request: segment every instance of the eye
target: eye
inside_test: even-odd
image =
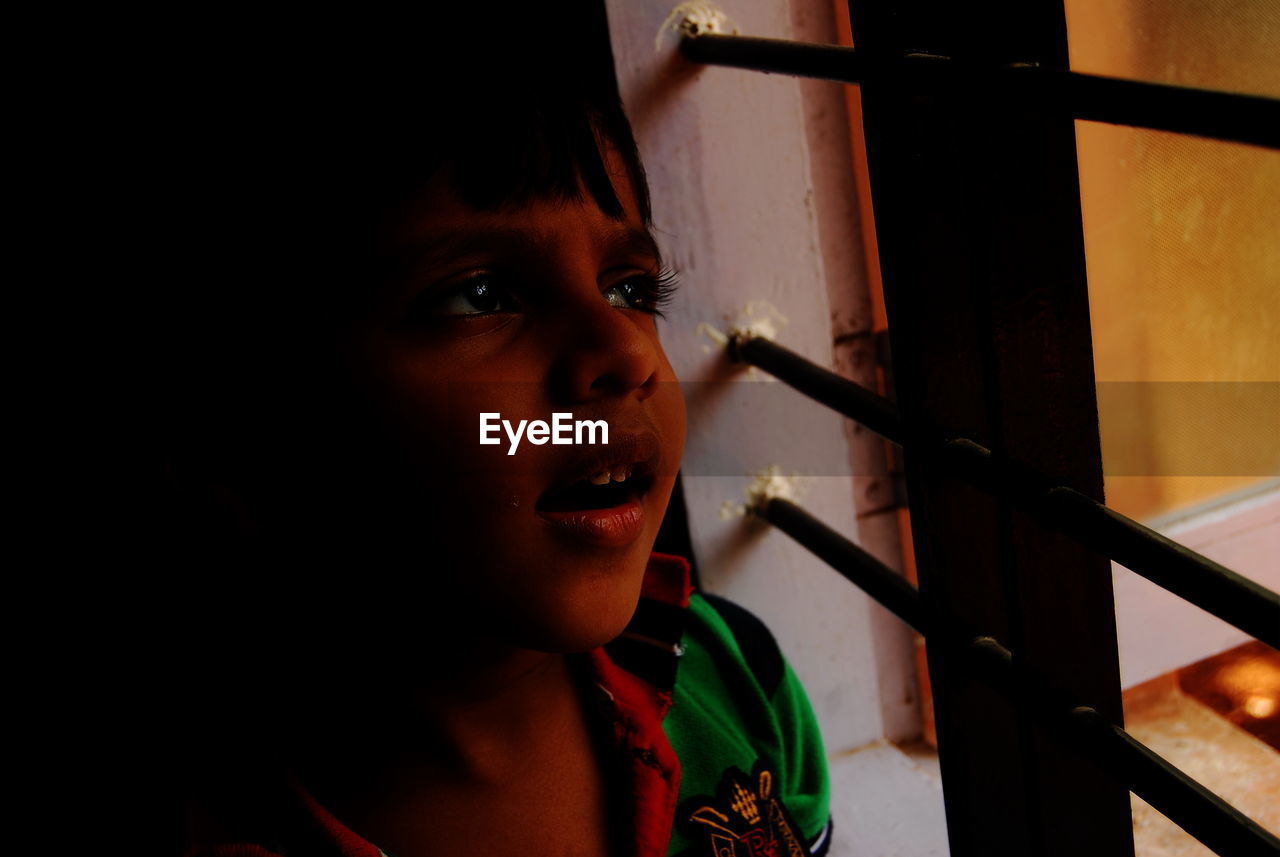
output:
[[[633,275],[613,285],[602,293],[611,306],[642,311],[661,316],[660,308],[669,301],[676,286],[676,278],[673,272],[664,268],[655,273],[646,272]]]
[[[442,316],[461,316],[508,312],[515,310],[515,303],[508,292],[490,276],[475,276],[463,282],[432,303],[429,310],[431,315]]]
[[[633,279],[616,284],[603,293],[610,305],[621,308],[641,309],[645,308],[645,294],[640,285]]]

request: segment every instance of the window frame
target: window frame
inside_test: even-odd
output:
[[[908,425],[942,425],[1101,500],[1103,487],[1073,118],[1063,112],[1010,103],[963,85],[915,90],[911,79],[871,78],[861,86],[864,129],[898,405]],[[919,464],[907,450],[905,468],[921,594],[949,613],[992,633],[1052,682],[1122,726],[1114,605],[1109,561],[1033,523],[1015,508]],[[951,854],[970,855],[1133,855],[1129,792],[950,661],[950,652],[934,646],[928,654]],[[1030,62],[1064,71],[1068,67],[1064,8],[1062,2],[998,3],[979,6],[912,1],[850,0],[853,41],[870,62],[920,50],[983,67]]]

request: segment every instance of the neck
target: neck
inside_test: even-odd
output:
[[[454,782],[499,783],[537,754],[541,743],[581,716],[577,686],[565,656],[512,648],[493,641],[476,640],[465,646],[454,638],[447,664],[436,658],[423,658],[430,666],[430,675],[412,676],[401,670],[377,671],[379,679],[358,681],[356,692],[341,695],[310,709],[307,728],[295,732],[289,756],[293,769],[324,804],[350,804],[411,790],[430,780],[446,778]]]

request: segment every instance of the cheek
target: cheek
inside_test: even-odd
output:
[[[516,422],[534,407],[529,400],[532,385],[487,382],[469,383],[429,379],[405,370],[388,380],[378,391],[377,415],[385,445],[380,454],[380,482],[387,490],[380,498],[401,508],[394,513],[397,531],[388,535],[430,549],[439,568],[458,568],[457,575],[474,578],[476,571],[493,565],[495,558],[512,556],[511,544],[527,536],[519,521],[528,515],[537,497],[536,457],[528,454],[528,444],[521,442],[514,457],[507,454],[510,444],[502,429],[489,434],[498,444],[480,444],[480,413],[497,413]]]
[[[664,475],[674,476],[679,469],[682,458],[687,429],[687,410],[682,388],[664,357],[663,362],[663,379],[659,381],[659,387],[654,396],[653,411],[660,428],[664,444],[663,457]]]
[[[480,413],[497,413],[508,420],[546,419],[545,390],[539,384],[486,380],[462,382],[440,378],[438,360],[405,361],[381,373],[373,407],[384,437],[379,455],[385,492],[374,491],[356,500],[388,510],[387,541],[410,551],[409,569],[420,571],[448,607],[448,623],[459,623],[470,632],[504,638],[524,646],[553,651],[582,651],[607,641],[622,630],[634,610],[646,561],[679,466],[685,435],[685,405],[678,383],[663,357],[658,388],[645,406],[663,442],[661,497],[653,497],[649,537],[618,554],[593,553],[558,540],[533,510],[539,495],[546,487],[550,446],[532,447],[522,440],[514,456],[507,456],[509,441],[500,429],[497,445],[480,445]]]
[[[670,420],[674,437],[678,439],[673,445],[672,455],[677,469],[682,458],[687,429],[687,411],[682,389],[677,381],[673,381],[669,383],[672,390],[672,401],[666,419]]]
[[[481,444],[481,413],[496,414],[513,422],[538,416],[539,394],[534,384],[483,377],[441,377],[441,368],[456,364],[456,356],[432,354],[405,361],[387,371],[375,386],[373,405],[387,438],[393,441],[396,453],[433,492],[451,480],[463,488],[490,487],[496,479],[519,474],[527,457],[506,455],[510,443],[501,428],[488,434],[497,444]]]

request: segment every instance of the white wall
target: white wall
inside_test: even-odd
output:
[[[919,734],[919,718],[911,643],[905,627],[821,562],[766,524],[737,515],[755,473],[769,467],[805,475],[787,482],[805,508],[897,569],[902,561],[893,514],[855,515],[883,504],[883,446],[871,435],[759,372],[730,365],[706,328],[756,323],[773,330],[781,344],[867,385],[875,381],[868,337],[833,348],[834,336],[870,330],[870,315],[843,92],[837,84],[686,64],[676,53],[677,33],[662,30],[675,5],[653,0],[606,0],[618,80],[649,175],[659,242],[685,284],[659,330],[689,399],[690,433],[685,455],[685,492],[692,542],[705,587],[739,602],[767,621],[810,694],[832,762],[833,854],[947,854],[940,785],[887,741]],[[747,35],[833,42],[833,6],[826,0],[745,0],[722,6],[732,27]]]
[[[857,534],[849,445],[841,418],[806,402],[765,375],[729,365],[700,322],[724,329],[736,320],[768,320],[782,343],[822,365],[833,366],[832,309],[827,297],[828,278],[865,291],[859,255],[844,253],[844,271],[827,270],[817,216],[804,102],[796,79],[727,69],[701,69],[675,55],[676,33],[659,34],[673,6],[647,0],[620,0],[607,4],[619,82],[650,178],[658,237],[668,260],[681,272],[683,287],[661,330],[665,346],[689,397],[690,423],[684,486],[694,547],[705,587],[742,603],[766,620],[808,689],[832,752],[857,748],[884,736],[874,619],[867,598],[786,537],[759,522],[724,513],[725,505],[743,504],[753,471],[775,465],[782,471],[809,474],[797,482],[803,505],[842,533]],[[743,33],[790,36],[791,7],[777,0],[753,0],[732,5],[726,12]],[[851,230],[843,238],[856,248],[860,236]]]
[[[1251,639],[1248,635],[1117,564],[1113,568],[1122,687],[1128,688],[1239,645]],[[1280,487],[1273,485],[1265,490],[1174,519],[1149,523],[1150,527],[1272,590],[1280,592]]]
[[[903,625],[787,537],[737,513],[755,473],[770,467],[806,475],[788,482],[805,508],[894,567],[902,562],[892,514],[857,519],[856,513],[884,503],[876,494],[882,447],[876,439],[761,373],[729,364],[706,329],[755,322],[773,329],[779,342],[818,363],[870,384],[875,374],[867,339],[833,350],[834,335],[871,329],[843,92],[836,84],[687,64],[676,52],[677,35],[662,28],[676,4],[657,0],[606,0],[618,81],[651,182],[657,237],[667,258],[681,273],[683,285],[660,330],[668,353],[686,388],[691,418],[683,481],[694,551],[706,588],[743,604],[767,622],[810,694],[833,762],[834,854],[947,854],[940,787],[886,741],[919,733],[911,643]],[[731,26],[743,34],[834,42],[830,0],[741,0],[722,6]]]
[[[740,602],[767,620],[811,695],[834,765],[835,854],[947,854],[939,786],[884,740],[908,737],[919,728],[909,639],[899,623],[781,533],[735,514],[755,471],[770,467],[808,475],[791,483],[804,507],[897,569],[902,559],[892,516],[855,517],[874,507],[880,446],[872,437],[759,373],[728,364],[705,328],[764,321],[782,344],[867,385],[873,382],[868,339],[833,349],[833,336],[868,330],[870,322],[843,96],[837,84],[686,64],[676,53],[677,34],[664,27],[676,4],[662,0],[605,0],[619,83],[650,178],[659,242],[685,284],[661,329],[665,346],[689,394],[690,424],[684,484],[694,550],[707,588]],[[1118,566],[1115,572],[1121,670],[1127,687],[1240,643],[1244,635]],[[1275,589],[1280,585],[1280,536],[1280,492],[1275,492],[1158,529]],[[830,0],[739,0],[720,5],[729,27],[746,34],[834,43]],[[681,8],[707,11],[709,3],[687,3]]]

